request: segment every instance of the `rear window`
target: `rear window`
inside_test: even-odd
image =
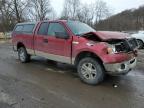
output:
[[[17,33],[23,33],[32,34],[33,32],[33,30],[35,26],[35,24],[26,24],[22,25],[17,25],[14,31]]]

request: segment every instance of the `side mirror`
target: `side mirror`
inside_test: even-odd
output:
[[[63,32],[55,32],[56,39],[57,38],[64,39],[68,39],[69,37],[69,35],[67,33]]]

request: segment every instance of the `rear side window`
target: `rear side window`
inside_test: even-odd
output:
[[[33,33],[34,26],[36,25],[32,24],[29,24],[27,25],[28,24],[24,25],[23,30],[22,29],[23,33],[33,34],[31,33]]]
[[[46,23],[43,23],[41,24],[37,34],[40,35],[47,35],[48,27],[48,23],[44,22]]]
[[[16,25],[15,32],[22,32],[23,28],[23,26],[22,25],[18,25],[17,27]]]
[[[58,23],[50,23],[48,30],[48,35],[51,36],[55,36],[55,32],[61,32],[66,33],[66,31],[64,27],[62,27],[64,26]]]
[[[25,33],[32,34],[33,32],[33,30],[35,26],[35,24],[25,24],[21,25],[17,25],[14,31],[17,33]]]

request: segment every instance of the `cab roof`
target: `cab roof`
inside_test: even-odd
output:
[[[36,24],[38,22],[22,22],[24,23],[19,23],[16,25],[20,25],[31,24]]]
[[[36,24],[40,22],[64,22],[62,23],[71,22],[77,22],[73,20],[42,20],[44,21],[32,22],[26,22],[16,24],[19,25],[32,24]]]

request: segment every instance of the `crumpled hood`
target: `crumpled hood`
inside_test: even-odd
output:
[[[125,39],[129,37],[129,35],[125,33],[118,32],[104,31],[98,31],[94,32],[89,32],[93,34],[94,34],[100,38],[101,40],[106,41],[116,39],[114,40],[121,39]],[[86,36],[88,34],[90,34],[88,33],[86,34],[84,35]]]

